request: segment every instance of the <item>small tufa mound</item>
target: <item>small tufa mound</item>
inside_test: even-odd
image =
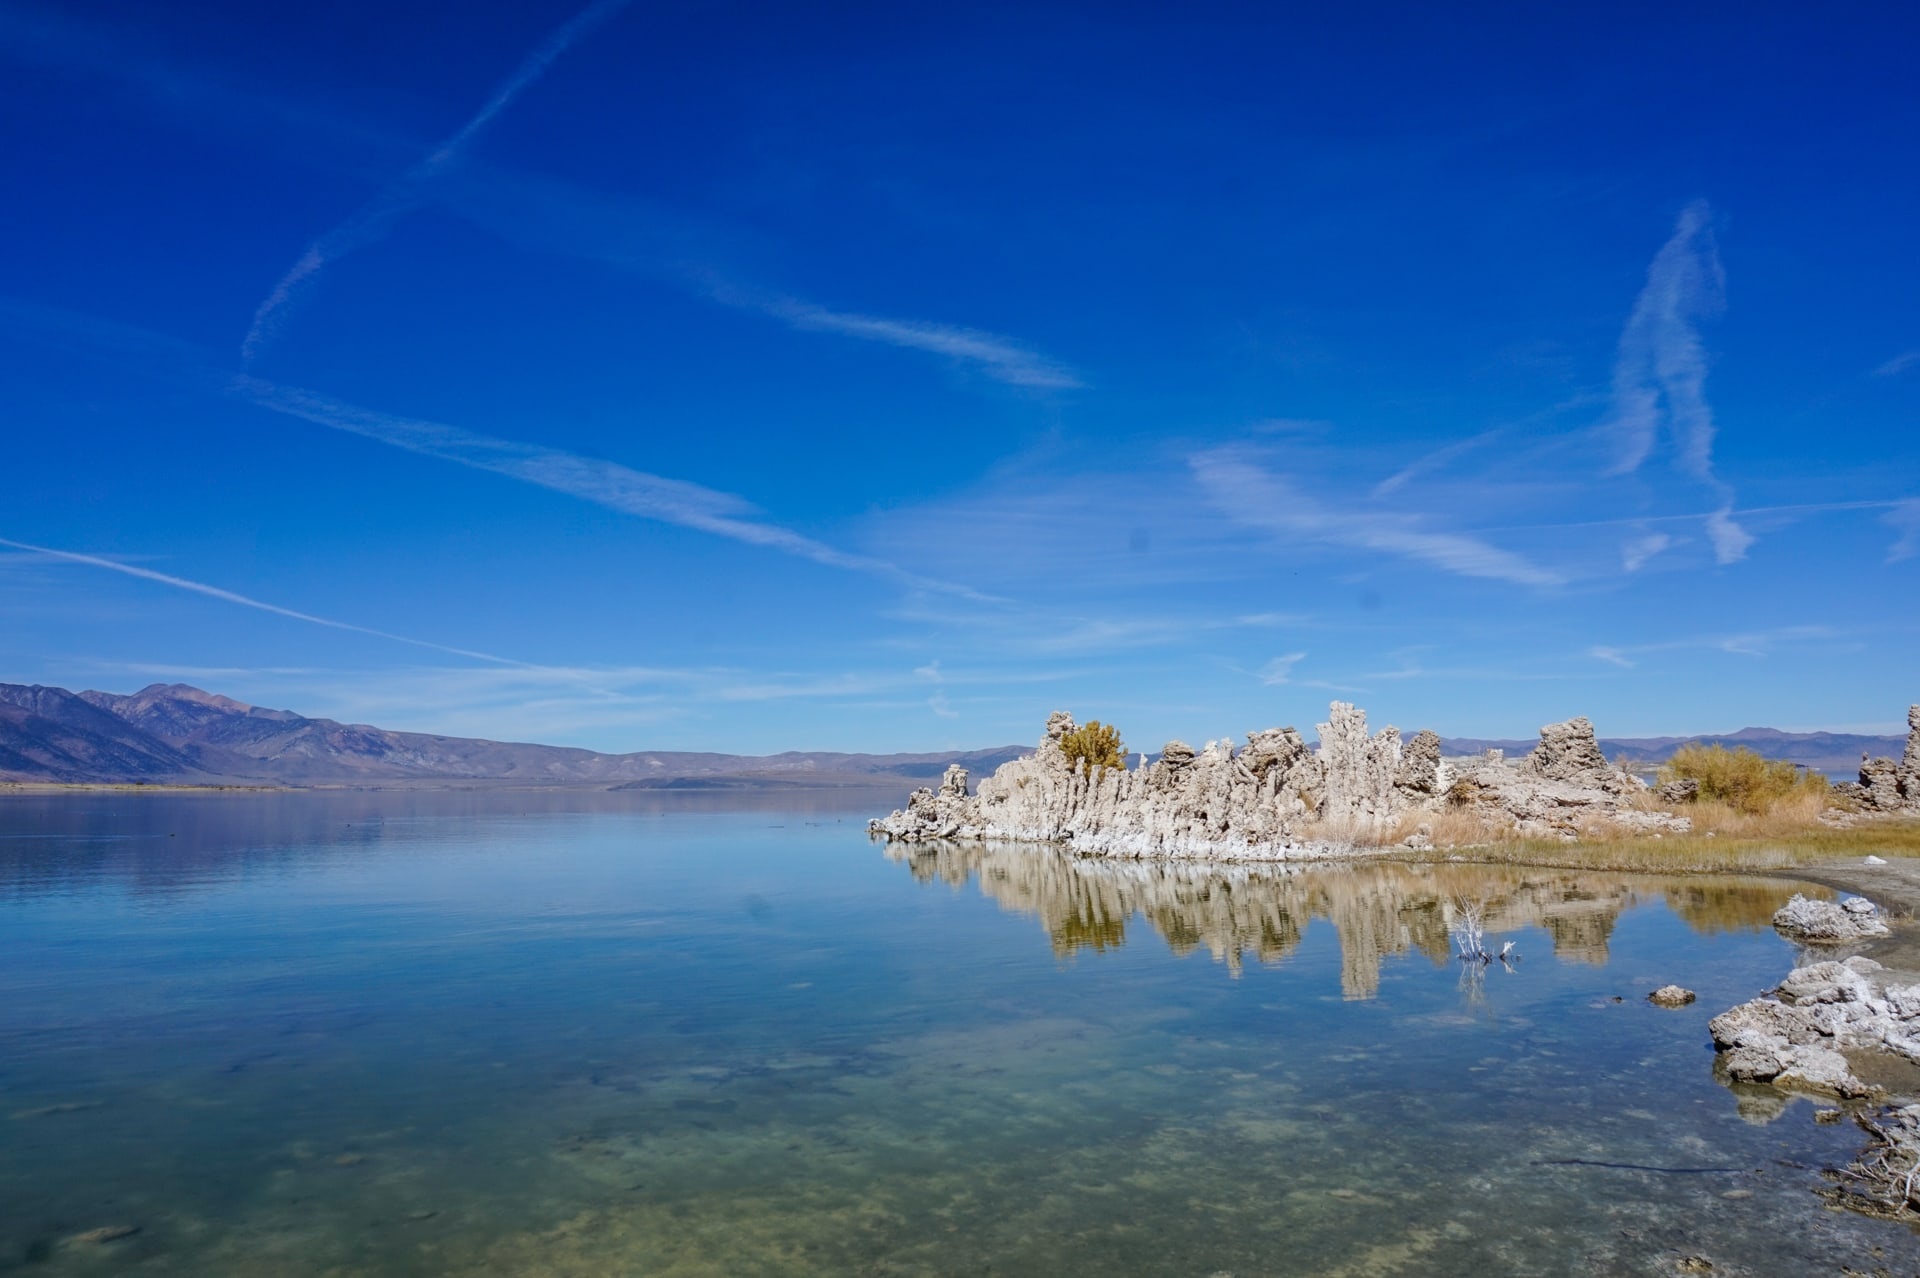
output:
[[[1541,729],[1539,745],[1523,760],[1522,769],[1531,774],[1548,779],[1607,786],[1615,783],[1616,771],[1605,758],[1597,742],[1594,727],[1588,718],[1580,716],[1560,723],[1548,724]]]
[[[1162,749],[1160,761],[1168,770],[1176,772],[1191,767],[1196,757],[1196,753],[1191,746],[1182,741],[1176,739],[1166,742]]]
[[[1656,796],[1663,802],[1670,804],[1681,804],[1697,802],[1700,796],[1700,784],[1698,779],[1693,777],[1682,777],[1662,783],[1656,788]]]
[[[1412,799],[1432,797],[1441,794],[1444,789],[1445,770],[1442,760],[1440,737],[1432,731],[1423,729],[1405,743],[1395,781],[1396,788]]]
[[[1838,944],[1888,935],[1889,929],[1879,917],[1872,902],[1856,897],[1841,904],[1809,899],[1797,893],[1773,917],[1773,927],[1790,938],[1813,944]]]
[[[1654,991],[1648,995],[1649,1001],[1657,1006],[1665,1008],[1679,1008],[1693,1003],[1696,999],[1695,992],[1676,985],[1669,984]]]

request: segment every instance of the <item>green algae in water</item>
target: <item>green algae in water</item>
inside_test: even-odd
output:
[[[1769,1092],[1734,1093],[1715,1081],[1705,1020],[1782,976],[1794,955],[1765,922],[1793,887],[1770,880],[1645,878],[1479,867],[1379,865],[1285,873],[1090,863],[1036,848],[924,846],[890,856],[863,836],[857,808],[727,810],[633,795],[9,798],[0,809],[0,1263],[38,1274],[841,1274],[1030,1273],[1357,1274],[1662,1273],[1702,1256],[1724,1273],[1914,1272],[1920,1247],[1907,1227],[1826,1210],[1816,1168],[1851,1156],[1859,1136]],[[1462,968],[1446,944],[1451,911],[1469,899],[1522,955],[1514,970]],[[1700,992],[1691,1008],[1653,1009],[1644,993],[1674,980]]]

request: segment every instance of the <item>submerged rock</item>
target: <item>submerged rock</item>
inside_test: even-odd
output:
[[[1841,904],[1810,899],[1796,893],[1773,917],[1773,927],[1790,938],[1813,944],[1838,944],[1887,935],[1889,928],[1878,916],[1873,903],[1857,896]]]

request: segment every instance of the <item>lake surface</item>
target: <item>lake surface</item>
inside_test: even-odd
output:
[[[1668,1274],[1693,1255],[1729,1274],[1920,1271],[1920,1242],[1908,1228],[1828,1209],[1816,1167],[1847,1160],[1859,1133],[1760,1091],[1739,1095],[1715,1080],[1706,1019],[1778,981],[1795,955],[1766,925],[1790,884],[1405,865],[1236,874],[1077,861],[1042,849],[929,847],[894,856],[865,837],[863,819],[899,794],[706,801],[642,795],[454,794],[0,796],[0,1272],[192,1274]],[[1457,902],[1475,900],[1521,960],[1474,975],[1448,956],[1446,927]],[[1671,980],[1700,992],[1692,1008],[1663,1012],[1643,996]]]

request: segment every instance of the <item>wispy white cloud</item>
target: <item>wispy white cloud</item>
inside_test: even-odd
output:
[[[1698,324],[1724,310],[1724,274],[1710,226],[1710,210],[1705,201],[1695,201],[1682,210],[1671,237],[1654,257],[1645,284],[1622,331],[1613,378],[1612,407],[1606,426],[1614,442],[1616,458],[1608,474],[1623,475],[1636,471],[1646,462],[1664,425],[1674,440],[1676,467],[1720,496],[1721,505],[1707,520],[1707,532],[1718,562],[1726,564],[1741,560],[1755,540],[1733,518],[1731,489],[1714,473],[1713,450],[1717,428],[1705,391],[1708,361]]]
[[[714,299],[764,313],[799,330],[831,333],[938,355],[978,369],[987,376],[1010,385],[1041,389],[1074,389],[1085,385],[1079,374],[1005,336],[966,327],[837,311],[793,298],[764,296],[733,289],[716,289]]]
[[[207,584],[163,573],[107,557],[47,547],[1,538],[0,545],[52,559],[106,570],[306,623],[503,665],[521,666],[527,664],[491,654],[436,643],[290,609]]]
[[[1637,668],[1636,658],[1651,654],[1681,651],[1716,651],[1745,657],[1765,657],[1781,646],[1835,639],[1838,632],[1826,626],[1805,625],[1716,635],[1699,635],[1664,641],[1626,645],[1595,645],[1586,650],[1588,657],[1623,668]]]
[[[829,566],[886,577],[918,589],[938,591],[984,601],[986,597],[966,587],[915,575],[885,560],[849,553],[758,517],[759,511],[742,497],[696,484],[637,471],[620,464],[532,444],[490,437],[445,424],[401,417],[346,404],[305,390],[283,386],[243,374],[232,381],[233,392],[246,401],[269,410],[479,470],[500,474],[626,513],[778,551]]]
[[[1697,200],[1682,210],[1674,231],[1649,266],[1647,280],[1622,332],[1614,375],[1613,406],[1609,422],[1619,451],[1612,472],[1620,475],[1637,469],[1651,453],[1664,419],[1671,421],[1687,465],[1709,465],[1714,426],[1703,392],[1708,363],[1696,325],[1699,320],[1717,315],[1723,307],[1724,276],[1711,236],[1708,205]]]
[[[249,363],[269,346],[295,304],[327,266],[384,237],[401,218],[430,199],[504,239],[532,248],[670,279],[715,302],[774,318],[796,329],[830,333],[950,358],[1005,384],[1040,389],[1071,389],[1085,385],[1082,374],[1010,337],[960,325],[845,311],[731,282],[711,264],[751,249],[752,233],[693,218],[658,202],[576,186],[538,173],[473,163],[472,142],[576,41],[626,7],[629,0],[601,0],[583,10],[530,53],[462,127],[416,160],[421,143],[367,123],[318,112],[259,93],[227,87],[196,69],[174,65],[151,49],[134,48],[93,24],[0,8],[0,45],[46,63],[136,86],[161,110],[189,110],[201,125],[212,124],[252,134],[267,120],[276,146],[297,135],[303,157],[327,152],[329,171],[406,168],[372,199],[310,243],[258,306],[241,349]],[[357,157],[343,164],[338,151]]]
[[[429,183],[459,159],[477,136],[580,38],[624,9],[630,0],[596,0],[555,31],[523,59],[473,116],[394,182],[344,220],[314,240],[275,285],[256,310],[241,349],[242,359],[250,364],[264,351],[300,293],[311,286],[325,267],[384,236],[394,223],[424,201]]]
[[[1252,629],[1265,629],[1287,624],[1293,619],[1275,613],[1217,617],[1177,617],[1089,618],[1073,620],[1035,616],[1029,620],[1039,628],[1022,639],[1022,646],[1040,653],[1079,653],[1153,647],[1187,641],[1202,633]]]
[[[1664,533],[1652,533],[1630,541],[1623,546],[1621,552],[1623,569],[1629,573],[1637,572],[1651,560],[1672,545],[1673,537]]]
[[[1900,534],[1888,551],[1885,561],[1890,564],[1904,561],[1920,554],[1920,499],[1906,499],[1899,503],[1883,517],[1883,522],[1897,530]]]
[[[1295,539],[1368,550],[1407,558],[1454,574],[1536,587],[1564,585],[1566,578],[1523,557],[1472,536],[1427,530],[1415,515],[1357,507],[1351,510],[1326,509],[1286,478],[1257,466],[1238,449],[1224,448],[1191,455],[1189,465],[1205,493],[1228,516],[1244,526]]]
[[[1920,368],[1920,349],[1903,353],[1888,360],[1874,370],[1876,376],[1885,377],[1893,377],[1904,373],[1911,369]]]
[[[1714,549],[1716,561],[1723,565],[1737,562],[1745,557],[1747,551],[1754,543],[1755,537],[1733,518],[1733,511],[1730,503],[1706,516],[1705,525],[1709,540]]]
[[[1307,653],[1303,651],[1276,657],[1267,663],[1259,673],[1259,678],[1262,683],[1271,686],[1285,685],[1292,682],[1294,668],[1307,657]]]
[[[1371,494],[1377,499],[1387,497],[1405,486],[1414,478],[1444,467],[1459,457],[1493,442],[1505,433],[1505,428],[1495,428],[1427,453],[1375,485]]]

